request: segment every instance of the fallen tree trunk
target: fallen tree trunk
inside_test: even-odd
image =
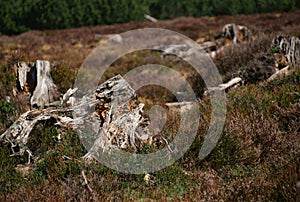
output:
[[[21,115],[18,120],[13,123],[0,137],[0,141],[4,141],[10,143],[13,151],[13,155],[23,155],[27,151],[31,157],[31,149],[27,147],[28,139],[35,125],[43,121],[50,119],[54,119],[57,125],[68,128],[77,129],[88,150],[97,148],[108,149],[117,147],[120,148],[130,148],[135,149],[139,146],[139,142],[146,142],[151,136],[147,127],[150,123],[142,115],[143,104],[137,104],[135,91],[130,86],[120,75],[114,77],[97,87],[95,91],[88,93],[81,99],[75,98],[79,100],[73,105],[65,108],[63,105],[52,104],[57,106],[39,110],[31,110]],[[85,136],[86,129],[93,129],[92,132],[96,134],[92,139]],[[75,90],[69,90],[64,96],[65,100],[73,94]],[[64,101],[60,104],[64,104],[67,101]],[[97,144],[93,143],[97,140]],[[15,151],[18,147],[19,151]]]

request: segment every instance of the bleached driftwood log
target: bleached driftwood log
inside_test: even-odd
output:
[[[82,140],[88,144],[84,132],[86,132],[85,128],[94,129],[95,136],[89,148],[101,147],[103,149],[109,149],[113,147],[124,148],[135,148],[139,146],[139,142],[147,141],[150,137],[150,133],[147,127],[150,123],[142,115],[143,104],[137,104],[135,91],[130,86],[120,75],[112,78],[96,88],[96,90],[88,93],[81,99],[72,106],[68,107],[56,106],[58,107],[50,107],[40,110],[31,110],[21,115],[18,120],[13,123],[0,137],[0,141],[10,142],[14,155],[23,155],[27,151],[31,157],[31,149],[27,147],[28,139],[35,125],[43,121],[50,119],[54,119],[57,125],[78,130]],[[70,90],[64,96],[65,100],[74,91]],[[98,143],[94,144],[94,140]],[[20,150],[16,151],[17,147]]]
[[[45,105],[54,101],[58,98],[60,94],[58,88],[54,83],[51,76],[50,71],[50,62],[48,61],[37,60],[36,63],[29,63],[21,62],[17,64],[15,70],[17,78],[17,91],[20,93],[24,93],[30,96],[30,103],[32,107],[37,108],[43,108]]]

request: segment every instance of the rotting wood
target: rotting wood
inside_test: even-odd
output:
[[[215,38],[218,39],[224,39],[225,41],[225,45],[236,44],[243,42],[248,42],[250,41],[252,36],[251,32],[246,26],[238,25],[237,25],[233,23],[229,24],[226,24],[222,29],[222,31],[220,35]]]
[[[14,68],[15,70],[15,74],[17,77],[16,81],[17,83],[17,90],[22,93],[30,95],[33,91],[35,87],[37,82],[36,79],[36,72],[33,64],[31,63],[20,62],[19,64],[18,62]]]
[[[4,141],[11,144],[13,155],[24,155],[26,151],[31,157],[31,152],[27,145],[29,137],[35,125],[46,120],[53,119],[56,121],[55,125],[79,130],[79,134],[84,135],[82,128],[86,127],[95,126],[95,131],[102,129],[97,138],[97,144],[91,145],[92,150],[96,147],[100,147],[108,150],[112,148],[128,148],[135,149],[139,147],[141,142],[147,142],[151,135],[148,129],[149,121],[142,115],[143,104],[137,104],[135,91],[130,86],[120,75],[116,75],[95,89],[97,90],[89,92],[81,99],[77,98],[78,100],[74,105],[67,107],[55,104],[56,107],[49,107],[45,109],[28,111],[21,115],[18,120],[13,123],[0,137],[0,141]],[[70,90],[63,96],[65,99],[61,104],[67,103],[66,100],[76,90]],[[92,122],[90,126],[88,122]]]
[[[270,76],[264,79],[267,81],[273,81],[274,79],[278,79],[289,75],[296,69],[300,69],[300,39],[294,36],[278,35],[273,39],[271,47],[272,52],[274,57],[274,61],[275,65],[270,67],[265,63],[262,60],[260,70],[270,71]],[[247,71],[251,70],[250,72],[252,77],[258,77],[259,71],[250,68],[246,68],[242,71],[237,72],[236,74],[241,77],[236,77],[231,80],[225,84],[221,84],[218,86],[207,89],[204,94],[206,96],[214,91],[219,90],[226,90],[233,87],[245,82],[245,76],[248,72]]]
[[[37,85],[31,97],[30,102],[32,107],[43,108],[44,105],[52,102],[55,101],[55,98],[59,97],[60,93],[59,94],[58,88],[54,83],[51,76],[50,71],[50,62],[48,61],[37,60],[36,62],[37,80]]]
[[[280,35],[278,35],[273,39],[271,48],[274,55],[275,61],[276,72],[267,80],[271,81],[277,78],[282,78],[280,77],[289,75],[295,70],[300,68],[300,39],[296,37],[292,36]]]
[[[272,49],[273,53],[277,55],[276,60],[276,67],[280,68],[289,65],[290,69],[299,69],[300,67],[300,39],[297,37],[293,36],[281,35],[277,35],[273,40],[272,45]]]
[[[16,86],[17,88],[16,92],[28,95],[30,97],[30,101],[31,107],[38,108],[42,108],[46,105],[54,101],[58,98],[60,94],[58,88],[54,83],[50,73],[50,62],[48,61],[37,60],[35,63],[29,63],[23,62],[17,63],[15,67],[15,71],[17,78],[16,80],[17,84]]]
[[[233,24],[227,24],[223,27],[222,32],[218,35],[214,41],[202,41],[199,44],[208,54],[211,58],[213,58],[219,53],[223,51],[229,45],[235,45],[239,43],[247,42],[251,42],[252,36],[251,31],[245,26]],[[190,46],[186,44],[178,44],[176,45],[160,46],[154,47],[154,49],[158,49],[162,51],[162,56],[175,55],[182,58],[187,57],[193,53]]]
[[[235,45],[242,43],[246,43],[251,41],[252,39],[252,34],[250,29],[245,26],[239,25],[237,25],[233,23],[229,24],[226,24],[222,29],[221,33],[217,36],[216,35],[214,43],[216,44],[216,45],[214,49],[209,51],[209,54],[211,58],[215,58],[217,54],[222,53],[228,46]],[[208,49],[205,50],[208,51]]]

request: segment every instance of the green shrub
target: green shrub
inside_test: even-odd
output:
[[[164,1],[154,0],[150,7],[151,14],[156,17],[162,19],[167,19],[182,16],[193,16],[197,17],[201,16],[224,15],[246,14],[257,13],[269,12],[280,11],[288,11],[300,8],[299,2],[295,0],[260,0],[256,1],[252,0],[199,0],[177,1],[178,0]]]
[[[128,0],[91,0],[87,1],[81,0],[51,0],[47,1],[37,0],[29,0],[21,1],[23,0],[12,1],[4,0],[0,2],[1,11],[0,9],[0,18],[1,32],[8,34],[14,34],[23,32],[32,29],[57,29],[84,26],[103,24],[121,23],[131,21],[139,21],[143,19],[145,13],[148,13],[148,1]]]
[[[229,15],[257,13],[279,11],[288,11],[300,8],[300,3],[296,0],[261,0],[257,1],[251,0],[192,0],[184,1],[172,0],[168,1],[150,0],[91,0],[87,1],[81,0],[50,0],[46,1],[38,0],[17,0],[13,1],[5,0],[0,1],[0,20],[1,32],[8,34],[14,34],[23,32],[32,29],[56,29],[105,24],[122,23],[132,21],[140,21],[144,20],[144,14],[149,13],[155,17],[161,19],[168,19],[183,16],[207,16],[228,14]]]
[[[4,100],[1,100],[0,103],[0,118],[1,122],[4,122],[8,117],[12,115],[13,112],[15,107],[15,103],[11,102],[8,102]]]

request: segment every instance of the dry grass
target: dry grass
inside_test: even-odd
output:
[[[256,81],[255,84],[248,84],[238,89],[231,90],[227,95],[227,105],[228,111],[224,130],[217,146],[207,158],[201,161],[197,157],[210,121],[210,98],[202,98],[199,102],[200,117],[197,137],[188,152],[178,161],[170,167],[152,174],[150,183],[145,183],[143,175],[129,175],[113,171],[96,162],[88,166],[81,162],[80,158],[86,151],[75,133],[51,126],[51,121],[39,124],[31,138],[29,146],[39,158],[36,167],[26,176],[15,169],[16,165],[26,163],[27,158],[11,158],[9,145],[0,144],[0,200],[9,201],[87,201],[96,200],[101,201],[140,200],[149,201],[153,200],[164,201],[168,200],[183,201],[294,201],[296,196],[295,184],[300,178],[300,118],[300,71],[289,76],[269,83]],[[71,87],[79,67],[92,48],[96,45],[92,38],[93,33],[110,33],[151,25],[146,23],[137,24],[129,23],[124,25],[41,32],[37,31],[9,38],[2,35],[0,42],[1,46],[0,57],[0,116],[1,120],[0,131],[4,131],[26,108],[26,98],[21,97],[13,98],[11,105],[4,102],[5,95],[11,95],[14,80],[11,65],[20,60],[30,61],[38,59],[48,59],[55,62],[55,66],[51,69],[54,80],[63,92]],[[256,62],[263,55],[268,54],[272,37],[278,31],[287,31],[284,33],[297,33],[298,23],[287,24],[289,18],[300,16],[300,11],[289,14],[285,13],[280,15],[267,14],[248,16],[238,16],[242,23],[250,25],[255,22],[256,33],[260,33],[251,44],[230,48],[216,58],[215,63],[225,79],[242,67],[249,67],[265,68],[265,63]],[[197,96],[202,95],[204,84],[200,76],[184,62],[168,58],[162,59],[157,52],[142,51],[125,56],[113,64],[105,75],[103,81],[117,73],[123,74],[135,67],[150,63],[161,64],[175,69],[188,80]],[[193,38],[202,37],[211,38],[225,23],[236,22],[235,18],[227,16],[212,18],[183,18],[159,23],[157,26],[179,30]],[[175,100],[174,95],[165,89],[155,86],[151,86],[138,91],[140,101],[146,102],[146,112],[155,104],[161,104]],[[179,123],[178,111],[169,111],[167,124],[161,134],[171,142],[177,131]],[[88,190],[80,171],[84,169],[93,194]],[[157,149],[166,145],[157,138]],[[57,139],[57,134],[62,134],[62,141]],[[146,153],[154,149],[145,147]],[[267,33],[274,29],[273,34]],[[189,29],[193,25],[193,30]]]

